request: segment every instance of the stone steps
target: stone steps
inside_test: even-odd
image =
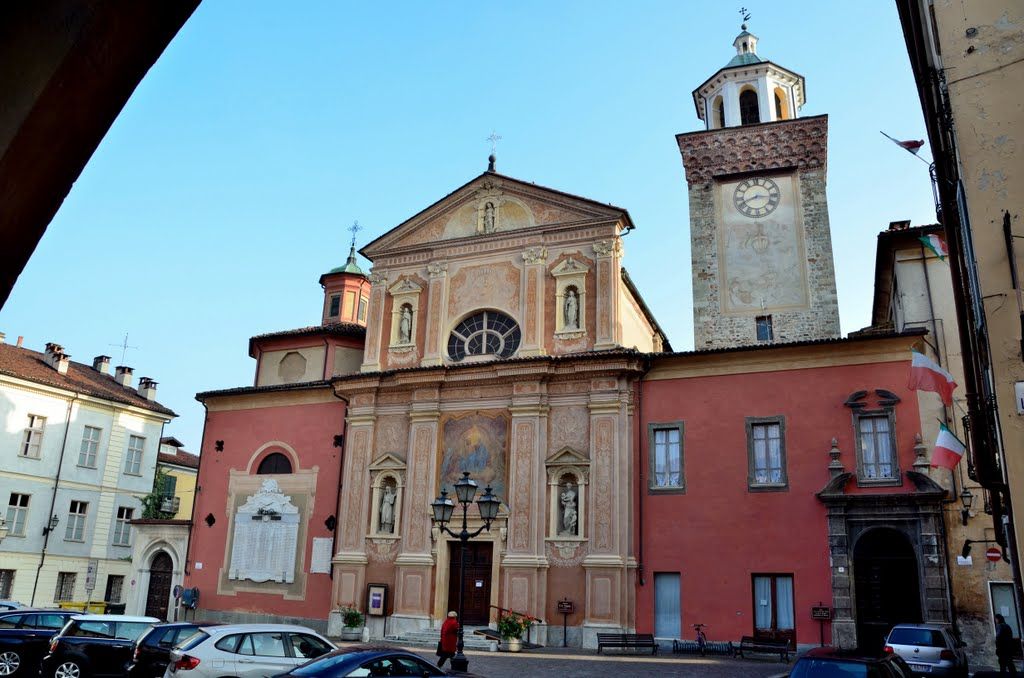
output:
[[[425,629],[418,631],[410,631],[395,635],[386,636],[385,640],[390,643],[430,647],[435,649],[440,638],[440,630]],[[483,636],[474,634],[472,628],[467,628],[464,637],[464,648],[469,649],[487,651],[491,649],[491,641]]]

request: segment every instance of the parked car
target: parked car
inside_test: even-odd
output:
[[[0,599],[0,610],[11,610],[25,608],[26,606],[21,603],[17,601],[5,599]]]
[[[906,662],[896,654],[889,653],[881,655],[866,653],[856,650],[844,650],[827,647],[813,648],[798,659],[789,675],[790,678],[910,678],[913,674]]]
[[[174,622],[170,623],[156,624],[142,634],[135,642],[131,660],[127,669],[127,677],[132,678],[150,678],[163,676],[170,661],[170,653],[173,647],[184,642],[197,633],[200,626],[215,625],[195,622]]]
[[[330,652],[336,648],[329,640],[310,629],[302,626],[271,624],[239,624],[200,627],[195,635],[171,651],[171,659],[165,674],[165,678],[218,678],[227,675],[243,678],[261,678],[287,671],[314,658]]]
[[[885,651],[899,655],[908,663],[915,675],[921,675],[961,678],[968,677],[968,662],[963,643],[956,639],[948,627],[935,624],[898,624],[892,628],[887,637]]]
[[[79,615],[72,618],[50,641],[48,654],[42,660],[39,675],[50,678],[98,678],[102,676],[124,676],[133,651],[135,640],[154,624],[160,622],[158,618],[120,615]]]
[[[335,678],[365,676],[410,676],[423,677],[444,676],[448,674],[420,656],[397,648],[365,646],[354,646],[334,651],[307,662],[289,672],[280,674],[274,678]]]
[[[67,621],[78,613],[66,610],[22,609],[0,611],[0,676],[34,676],[38,674],[39,663],[46,653],[50,639],[63,628]]]

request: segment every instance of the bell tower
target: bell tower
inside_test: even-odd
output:
[[[797,117],[805,99],[805,78],[758,55],[758,38],[743,25],[733,43],[736,53],[731,60],[692,92],[696,112],[706,129],[676,136],[688,183],[690,213],[695,343],[696,350],[763,343],[800,341],[840,337],[834,267],[826,198],[827,116]]]

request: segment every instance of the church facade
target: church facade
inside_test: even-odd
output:
[[[703,130],[678,136],[690,201],[696,350],[676,354],[623,267],[623,236],[635,229],[627,210],[498,174],[495,165],[362,248],[373,269],[366,275],[356,264],[354,242],[348,263],[320,277],[324,295],[321,325],[252,338],[249,353],[257,362],[254,386],[198,394],[208,409],[186,585],[201,588],[200,617],[240,620],[289,619],[337,632],[346,608],[380,611],[366,620],[369,637],[392,637],[437,627],[462,596],[465,625],[493,625],[507,609],[540,619],[531,637],[542,644],[563,642],[559,601],[573,601],[566,642],[594,648],[598,631],[650,631],[662,638],[683,638],[692,623],[711,624],[710,637],[737,640],[745,634],[812,644],[823,631],[841,646],[876,641],[881,626],[894,621],[951,621],[941,505],[948,493],[929,478],[916,395],[905,386],[911,349],[924,332],[874,329],[841,339],[826,198],[827,118],[797,116],[804,99],[804,78],[757,56],[757,38],[744,29],[735,42],[737,56],[693,93]],[[497,520],[470,543],[463,567],[457,542],[432,524],[431,502],[466,474],[502,501]],[[811,617],[813,607],[829,609],[827,630]],[[901,559],[895,571],[884,562],[894,552]],[[482,526],[471,506],[468,529]]]

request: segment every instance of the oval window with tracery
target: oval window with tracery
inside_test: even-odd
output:
[[[453,329],[448,342],[448,356],[453,362],[458,362],[469,356],[477,356],[492,355],[499,358],[510,358],[518,349],[521,339],[520,327],[511,317],[496,311],[482,311],[463,320]]]

